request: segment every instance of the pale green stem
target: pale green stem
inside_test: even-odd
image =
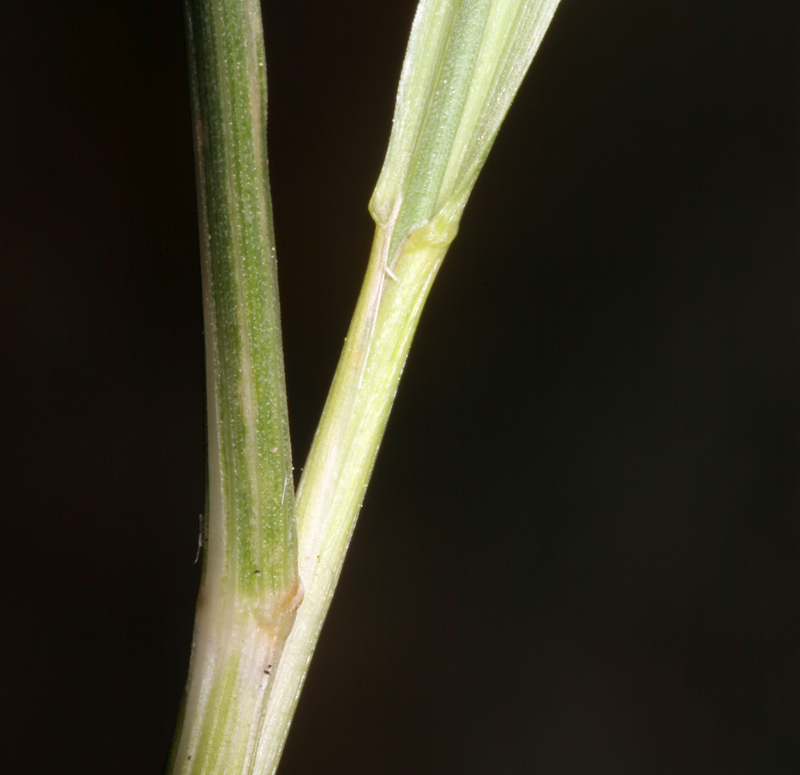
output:
[[[283,368],[272,218],[267,174],[265,61],[259,0],[187,0],[186,13],[198,188],[206,344],[208,411],[208,472],[207,537],[189,677],[168,772],[194,774],[251,773],[274,673],[302,596],[298,573],[293,483]]]
[[[377,225],[369,266],[334,380],[297,494],[300,573],[307,593],[287,643],[269,704],[266,721],[270,733],[261,739],[257,756],[260,773],[274,773],[284,741],[341,569],[423,304],[449,246],[455,236],[463,209],[504,117],[555,10],[558,0],[422,0],[417,12],[402,73],[389,151],[370,208]]]

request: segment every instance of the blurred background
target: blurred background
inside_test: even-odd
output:
[[[563,0],[480,179],[425,311],[341,581],[289,739],[281,773],[631,774],[800,772],[800,203],[798,5],[794,0],[755,4],[738,0]],[[3,657],[0,661],[0,747],[8,773],[159,773],[165,761],[187,667],[199,566],[194,564],[204,476],[203,342],[195,194],[182,11],[179,0],[117,3],[5,3],[1,9],[0,330],[2,361],[0,573]],[[395,91],[415,2],[295,1],[264,4],[270,100],[269,144],[294,455],[300,473],[355,302],[373,233],[366,207],[388,140]]]

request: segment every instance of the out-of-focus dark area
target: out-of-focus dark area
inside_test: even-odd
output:
[[[422,320],[340,585],[289,739],[280,775],[307,773],[787,774],[800,772],[800,87],[798,2],[564,0],[480,179]],[[159,773],[166,757],[188,660],[199,565],[193,565],[204,486],[203,349],[196,210],[182,11],[179,1],[6,3],[0,11],[0,181],[2,412],[0,419],[0,582],[4,637],[0,674],[0,749],[8,773]],[[270,102],[269,141],[294,452],[299,473],[343,341],[373,234],[366,207],[388,139],[396,86],[415,3],[292,1],[265,4]]]

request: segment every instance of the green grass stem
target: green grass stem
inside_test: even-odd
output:
[[[282,352],[273,228],[266,153],[266,73],[259,0],[186,0],[186,16],[196,159],[206,342],[208,425],[208,472],[207,537],[189,677],[169,769],[173,773],[250,773],[275,670],[303,593],[298,574],[293,482]]]
[[[305,588],[305,598],[287,642],[265,719],[270,732],[261,739],[258,756],[264,773],[273,773],[337,582],[423,305],[451,242],[455,238],[463,209],[506,113],[557,6],[557,0],[422,0],[417,11],[402,72],[388,154],[369,208],[377,224],[369,265],[348,336],[297,493],[300,574]]]
[[[293,518],[293,498],[265,144],[266,91],[259,0],[186,0],[203,252],[209,398],[209,538],[184,715],[173,751],[172,773],[275,773],[294,711],[342,566],[423,305],[457,228],[468,198],[505,115],[557,6],[557,0],[421,0],[416,14],[402,74],[387,157],[370,206],[376,231],[367,272],[346,342],[297,493],[297,541]]]

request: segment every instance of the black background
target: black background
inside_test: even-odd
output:
[[[425,311],[339,588],[289,739],[281,773],[797,773],[800,769],[800,340],[798,2],[564,0],[480,179]],[[192,152],[182,13],[178,0],[40,3],[4,3],[0,29],[0,247],[0,314],[3,408],[0,424],[3,655],[0,664],[0,759],[8,773],[158,773],[165,760],[188,660],[198,567],[193,564],[203,492],[203,347]],[[269,142],[294,453],[299,474],[354,305],[373,231],[365,208],[382,163],[413,1],[292,1],[265,6],[270,102]]]

